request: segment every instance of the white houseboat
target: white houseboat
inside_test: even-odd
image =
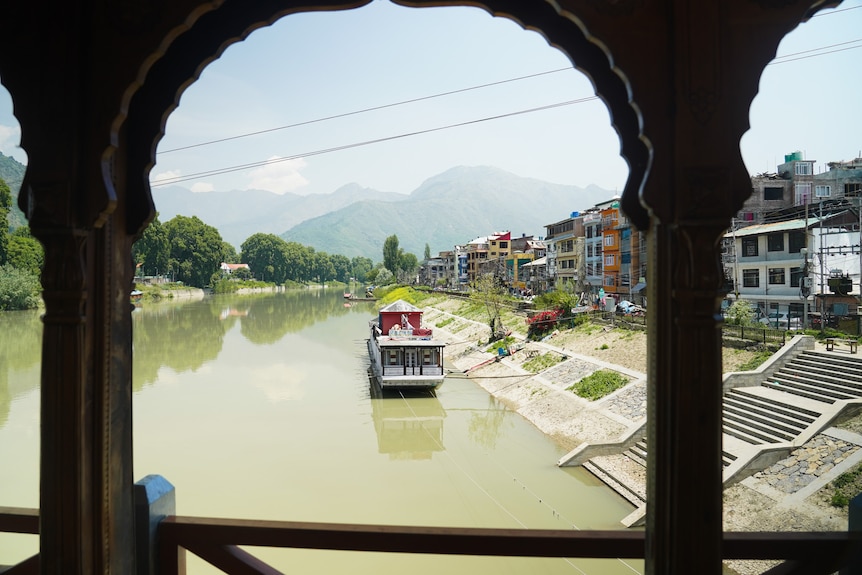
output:
[[[432,330],[421,327],[422,310],[402,300],[399,300],[380,309],[378,318],[370,323],[371,332],[368,344],[372,375],[377,384],[383,389],[437,389],[444,381],[443,350],[445,343],[433,339]]]

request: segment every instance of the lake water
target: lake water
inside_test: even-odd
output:
[[[632,507],[583,469],[555,467],[563,451],[527,421],[505,407],[468,379],[449,377],[435,395],[377,398],[368,382],[367,322],[377,314],[372,304],[355,303],[348,308],[338,290],[307,290],[260,296],[219,296],[189,303],[146,304],[134,312],[134,477],[161,474],[176,487],[178,515],[321,522],[557,529],[617,529]],[[36,313],[0,313],[0,506],[38,507],[39,321]],[[441,573],[628,574],[643,572],[642,561],[447,557],[389,554],[255,549],[254,553],[278,568],[295,573]],[[0,535],[0,564],[11,563],[35,551],[35,537]],[[189,573],[218,572],[189,554]]]

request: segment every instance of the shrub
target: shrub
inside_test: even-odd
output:
[[[538,312],[526,320],[528,327],[528,338],[538,338],[551,331],[556,328],[559,319],[562,315],[562,311],[557,309],[551,309]]]
[[[15,268],[9,265],[0,266],[0,311],[34,309],[38,308],[41,301],[41,286],[39,277],[27,271]]]
[[[616,372],[608,370],[599,370],[585,377],[567,389],[574,392],[577,395],[592,401],[603,397],[624,386],[628,383],[628,378]]]

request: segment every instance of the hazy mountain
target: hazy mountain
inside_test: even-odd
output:
[[[514,238],[523,234],[544,236],[545,225],[565,218],[573,211],[579,211],[611,198],[614,193],[594,186],[586,188],[555,184],[515,175],[500,169],[489,167],[456,167],[429,179],[402,201],[396,203],[364,200],[301,223],[281,235],[284,239],[301,243],[329,253],[339,253],[352,257],[358,255],[370,257],[376,261],[381,259],[383,243],[386,237],[396,233],[401,247],[421,259],[427,242],[433,254],[497,231],[511,230]]]
[[[280,234],[304,221],[345,207],[359,200],[381,200],[396,202],[407,199],[407,195],[381,192],[352,183],[344,186],[329,194],[299,195],[290,193],[281,195],[261,190],[235,190],[227,192],[194,193],[185,188],[174,186],[153,189],[153,198],[161,221],[165,222],[177,215],[196,216],[219,231],[223,238],[238,248],[247,238],[255,233],[267,233]]]
[[[9,218],[11,227],[16,228],[26,224],[26,221],[23,214],[18,207],[18,201],[19,191],[25,174],[26,166],[20,163],[12,157],[3,155],[0,151],[0,178],[6,182],[11,191],[13,208],[10,213]]]

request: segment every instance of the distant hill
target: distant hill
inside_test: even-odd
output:
[[[256,233],[280,234],[304,221],[347,206],[359,200],[381,200],[396,202],[407,199],[407,195],[382,192],[351,183],[344,186],[329,194],[306,195],[288,194],[281,195],[261,190],[235,190],[227,192],[194,193],[185,188],[174,186],[153,189],[153,196],[160,221],[165,222],[177,215],[196,216],[206,223],[218,229],[223,238],[237,248],[250,236]]]
[[[26,169],[26,166],[20,163],[12,157],[3,155],[0,151],[0,178],[6,182],[12,192],[13,206],[9,218],[11,227],[16,228],[26,224],[26,220],[22,212],[18,207],[18,197]]]
[[[556,184],[518,176],[497,168],[487,167],[456,167],[427,180],[404,200],[397,203],[365,200],[300,223],[280,236],[285,239],[312,246],[319,250],[353,256],[360,255],[380,260],[385,237],[396,234],[403,249],[422,259],[426,242],[434,254],[496,231],[511,231],[514,237],[524,234],[544,236],[545,225],[566,218],[572,211],[579,211],[611,198],[614,193],[594,186],[586,188]]]

